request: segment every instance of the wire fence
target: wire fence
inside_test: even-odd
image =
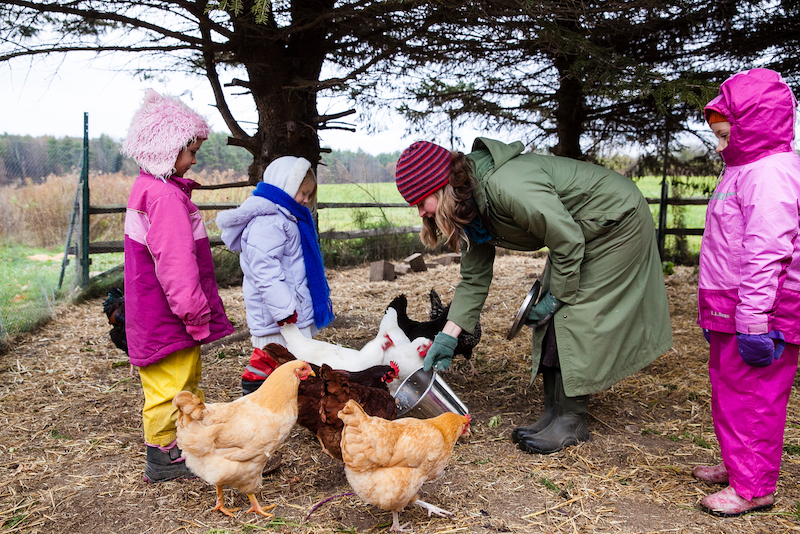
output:
[[[82,163],[76,156],[75,144],[71,140],[46,142],[39,138],[4,136],[0,141],[0,233],[0,308],[0,347],[7,343],[8,337],[33,328],[53,315],[55,307],[72,296],[76,278],[74,269],[60,273],[65,253],[53,254],[52,250],[64,241],[64,213],[68,214],[74,205]],[[38,243],[42,248],[14,244],[16,243]]]

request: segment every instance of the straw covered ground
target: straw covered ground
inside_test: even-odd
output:
[[[420,497],[455,514],[448,518],[428,518],[423,508],[411,507],[401,513],[401,522],[411,521],[415,532],[423,534],[515,532],[528,533],[772,533],[800,531],[800,402],[793,392],[788,419],[782,472],[773,511],[734,519],[717,519],[695,509],[700,497],[721,488],[694,481],[689,472],[694,465],[720,461],[711,423],[706,343],[695,324],[696,275],[692,267],[681,267],[665,278],[671,306],[675,347],[643,370],[591,399],[589,424],[594,440],[548,456],[524,454],[508,438],[513,427],[534,420],[541,408],[541,377],[529,384],[530,337],[527,329],[511,342],[504,339],[519,304],[544,265],[541,256],[508,254],[497,258],[495,279],[482,318],[483,338],[474,355],[477,376],[463,359],[457,359],[445,379],[472,411],[472,432],[458,442],[448,468],[439,480],[424,485]],[[327,457],[307,430],[298,427],[265,471],[263,487],[258,496],[262,504],[277,503],[273,521],[240,512],[232,519],[212,510],[215,488],[198,479],[147,485],[141,477],[145,454],[139,415],[143,399],[137,375],[132,377],[123,355],[110,342],[100,299],[58,309],[54,320],[38,332],[20,337],[0,359],[0,533],[177,533],[270,532],[315,534],[345,532],[376,533],[388,531],[392,515],[345,494],[350,491],[340,464]],[[329,271],[337,320],[320,337],[357,348],[373,337],[385,306],[399,293],[407,294],[412,318],[427,315],[429,289],[435,288],[448,303],[459,277],[456,264],[381,282],[369,282],[369,266]],[[240,396],[240,374],[250,353],[247,337],[242,333],[204,348],[202,385],[209,401],[228,401]],[[229,314],[239,332],[246,328],[240,286],[221,290]],[[247,508],[247,497],[226,489],[226,505]],[[332,497],[309,515],[314,504]]]

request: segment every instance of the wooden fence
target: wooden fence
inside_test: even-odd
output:
[[[412,233],[420,232],[421,226],[402,226],[396,227],[356,230],[320,232],[319,237],[324,240],[344,240],[360,238]],[[99,254],[123,251],[123,240],[85,242],[85,250],[81,247],[83,240],[77,238],[77,245],[67,248],[68,254],[73,254],[78,258],[89,257],[93,254]],[[318,203],[317,210],[337,208],[341,209],[378,208],[401,208],[408,209],[408,205],[404,203]],[[124,213],[127,207],[123,205],[103,205],[89,206],[84,211],[82,202],[79,211],[87,221],[85,228],[88,233],[88,217],[92,215],[118,213]],[[689,205],[708,205],[708,197],[689,197],[685,198],[675,197],[666,199],[666,205],[678,206]],[[703,235],[704,228],[658,228],[658,236],[667,235]],[[198,209],[205,211],[225,210],[238,207],[240,203],[197,203]],[[219,236],[210,236],[210,242],[212,246],[219,246],[224,244]],[[661,198],[646,198],[648,204],[661,204]],[[83,269],[83,264],[79,262],[79,269]],[[659,238],[659,243],[663,244],[663,240]]]
[[[323,240],[340,240],[411,233],[415,233],[421,231],[421,225],[358,230],[320,232],[319,237]],[[402,203],[318,203],[317,210],[336,208],[349,208],[353,209],[366,208],[409,208],[408,204]],[[88,243],[89,254],[123,252],[123,241],[98,241]],[[123,213],[127,210],[125,205],[97,205],[88,207],[88,215]],[[666,204],[675,206],[686,205],[708,205],[708,198],[704,197],[668,198]],[[240,203],[226,202],[224,203],[197,203],[198,208],[202,211],[226,210],[239,207]],[[703,235],[704,228],[665,228],[664,235]],[[220,237],[216,236],[210,236],[212,246],[223,245]],[[648,204],[659,204],[661,199],[655,198],[646,198]],[[78,247],[70,247],[69,252],[74,255]]]
[[[88,149],[88,114],[84,113],[84,153],[83,166],[70,224],[59,283],[60,288],[68,256],[73,253],[77,259],[78,285],[85,287],[89,281],[90,255],[123,251],[123,240],[89,242],[89,220],[91,215],[118,213],[125,213],[126,205],[101,205],[91,206],[89,202]],[[325,240],[342,240],[419,232],[422,226],[402,226],[385,228],[358,230],[321,232],[319,238]],[[659,250],[663,256],[664,238],[667,234],[677,235],[703,235],[703,228],[666,228],[666,214],[661,212],[657,232]],[[317,203],[317,209],[400,208],[409,209],[408,203]],[[704,197],[677,198],[646,198],[648,204],[660,204],[662,210],[671,205],[675,206],[688,205],[707,205],[709,199]],[[224,210],[238,207],[239,203],[197,203],[198,209],[206,211]],[[202,186],[198,189],[214,189],[252,186],[247,182]],[[219,246],[224,244],[219,236],[210,236],[211,246]],[[73,229],[77,230],[76,242],[75,246],[70,245]],[[662,188],[662,195],[666,197],[666,188]]]

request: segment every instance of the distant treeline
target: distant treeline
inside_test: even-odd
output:
[[[61,175],[80,171],[83,160],[83,138],[66,137],[60,138],[48,136],[33,137],[2,134],[0,138],[0,186],[20,184],[29,181],[41,183],[50,175]],[[393,181],[395,164],[400,152],[373,156],[362,151],[335,151],[324,153],[318,170],[319,183],[368,183]],[[197,165],[192,169],[198,171],[224,171],[231,170],[244,176],[253,157],[243,148],[226,145],[227,134],[213,132],[197,154]],[[138,166],[130,159],[120,155],[120,142],[106,135],[89,140],[89,165],[91,173],[109,174],[119,172],[130,175],[138,174]]]

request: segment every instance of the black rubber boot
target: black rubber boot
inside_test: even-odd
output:
[[[529,435],[535,434],[545,429],[556,416],[555,403],[556,375],[558,374],[558,369],[553,367],[544,367],[542,373],[543,381],[544,403],[544,409],[539,419],[531,425],[518,427],[513,430],[511,436],[513,442],[518,443],[522,437]]]
[[[574,445],[591,439],[587,422],[587,412],[589,395],[567,397],[564,392],[560,371],[557,375],[555,399],[556,416],[547,427],[538,433],[521,436],[518,445],[521,450],[530,453],[549,454],[559,451],[568,446]]]
[[[156,446],[147,446],[146,463],[144,474],[144,481],[151,483],[157,483],[169,480],[182,478],[187,479],[196,478],[196,476],[186,465],[182,457],[180,448],[176,445],[166,450]]]

